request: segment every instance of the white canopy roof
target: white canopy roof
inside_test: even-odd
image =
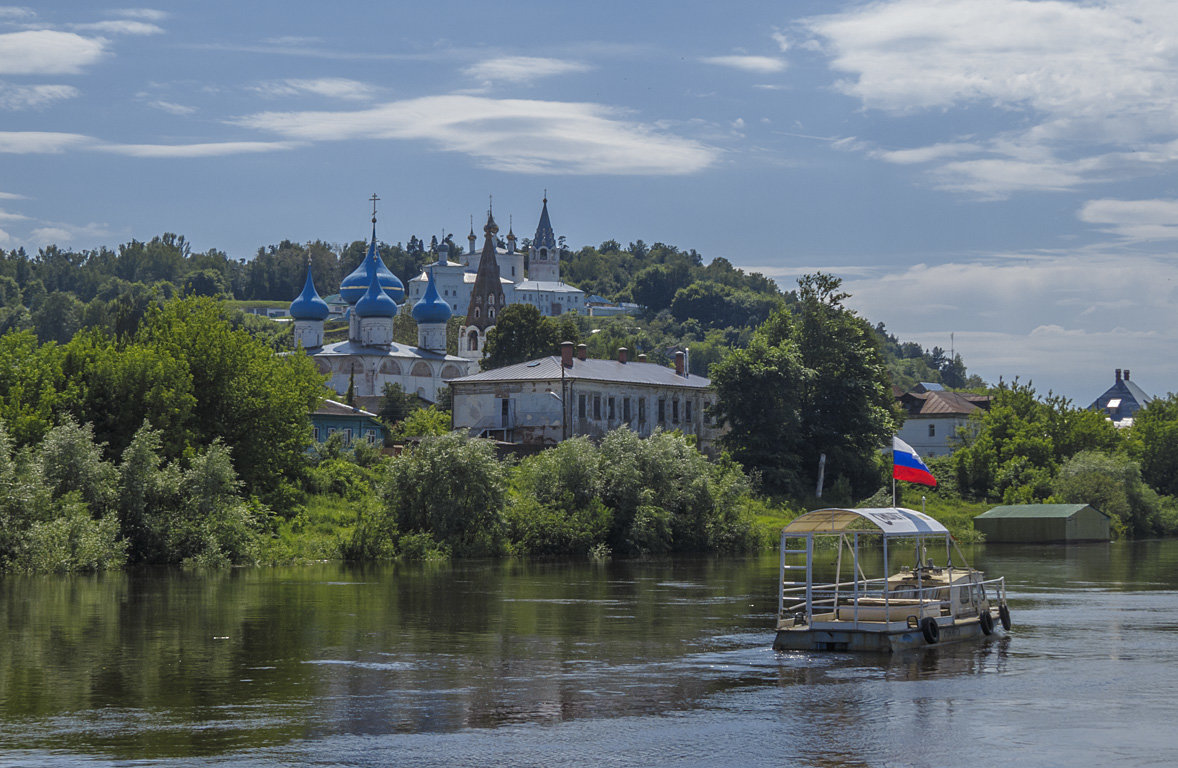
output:
[[[847,530],[853,523],[864,519],[886,536],[948,535],[948,531],[941,523],[926,515],[909,508],[887,508],[844,509],[834,508],[816,510],[802,515],[789,523],[784,529],[785,534],[840,533]]]

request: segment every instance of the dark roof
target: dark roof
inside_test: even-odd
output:
[[[975,517],[974,519],[1011,518],[1067,518],[1090,506],[1086,504],[1025,504],[1023,505],[1009,505],[995,507]],[[1100,512],[1107,517],[1106,513]]]
[[[553,250],[556,246],[556,241],[547,210],[547,199],[545,198],[543,202],[542,212],[532,244],[534,248],[540,249],[542,246]]]
[[[989,408],[990,396],[958,393],[944,390],[906,392],[898,397],[909,416],[967,416],[980,410]]]
[[[1089,406],[1089,410],[1105,411],[1107,415],[1115,421],[1131,417],[1139,410],[1149,404],[1154,399],[1132,380],[1118,377],[1113,386],[1108,389]],[[1111,401],[1120,401],[1114,406],[1110,408]]]
[[[329,416],[361,416],[376,419],[378,415],[358,408],[354,408],[344,403],[329,399],[325,399],[321,405],[314,411],[314,415]]]
[[[633,362],[621,363],[616,360],[574,359],[572,367],[565,370],[564,376],[566,380],[617,382],[704,389],[710,386],[710,380],[702,376],[690,375],[686,377],[677,375],[673,369],[653,363]],[[561,377],[561,362],[559,356],[551,356],[449,380],[449,384],[462,383],[530,381],[559,381]]]

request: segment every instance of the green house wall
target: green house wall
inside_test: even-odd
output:
[[[1110,527],[1108,517],[1088,505],[1069,516],[1049,516],[1037,517],[1032,514],[1018,516],[976,517],[973,522],[975,529],[984,534],[987,542],[1002,542],[1025,543],[1097,541],[1108,541],[1110,537]]]

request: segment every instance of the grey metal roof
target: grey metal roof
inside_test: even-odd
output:
[[[438,361],[442,360],[460,363],[467,363],[468,359],[423,349],[418,347],[395,343],[390,345],[368,346],[349,340],[324,345],[321,349],[308,353],[312,358],[332,356],[366,356],[408,358]]]
[[[538,281],[526,280],[516,284],[515,289],[516,293],[531,291],[535,291],[573,293],[585,293],[580,289],[563,282],[547,281]]]
[[[378,418],[377,414],[330,399],[325,399],[321,405],[314,412],[315,415],[333,416],[362,416],[374,419]]]
[[[673,369],[652,363],[633,362],[621,363],[616,360],[574,359],[572,367],[565,369],[564,379],[572,381],[590,381],[613,382],[704,389],[710,386],[710,379],[692,374],[686,377],[678,376]],[[559,356],[551,356],[449,380],[449,384],[462,383],[487,383],[533,381],[559,381],[561,377],[561,362]]]

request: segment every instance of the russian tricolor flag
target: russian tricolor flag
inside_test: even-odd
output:
[[[912,447],[897,437],[893,437],[893,460],[894,464],[893,475],[894,479],[935,487],[938,483]]]

